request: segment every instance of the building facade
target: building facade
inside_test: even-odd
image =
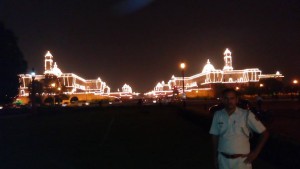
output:
[[[53,55],[48,51],[45,56],[45,60],[44,65],[45,69],[43,75],[23,74],[19,74],[20,80],[19,96],[29,96],[30,92],[30,87],[33,78],[38,82],[43,82],[43,89],[45,89],[45,93],[49,94],[54,93],[60,91],[65,94],[84,93],[92,93],[102,95],[109,95],[110,91],[110,87],[103,81],[100,78],[87,80],[73,73],[63,73],[58,67],[57,63],[53,61]]]
[[[249,68],[238,70],[234,70],[232,62],[232,54],[230,50],[226,49],[224,53],[224,65],[223,69],[216,69],[211,63],[208,59],[206,64],[200,73],[191,76],[183,77],[177,77],[173,75],[170,80],[166,83],[163,81],[158,83],[151,92],[147,93],[147,95],[166,95],[171,96],[176,90],[180,93],[184,92],[183,91],[183,82],[184,84],[184,89],[186,94],[193,93],[197,93],[198,96],[201,96],[201,93],[206,93],[205,96],[210,94],[206,91],[212,90],[213,86],[220,84],[237,87],[242,86],[249,85],[252,83],[258,83],[260,80],[270,78],[283,78],[284,76],[280,73],[278,71],[274,74],[262,74],[262,71],[258,68]]]
[[[134,90],[128,84],[124,84],[121,91],[111,92],[111,88],[107,84],[106,82],[102,81],[100,77],[96,79],[85,79],[79,76],[74,73],[63,73],[56,63],[53,59],[53,55],[48,51],[44,57],[44,72],[42,75],[30,74],[20,74],[19,79],[20,83],[18,100],[21,100],[24,105],[30,102],[29,96],[32,96],[33,88],[32,89],[33,81],[35,86],[34,95],[39,97],[42,101],[40,102],[45,103],[45,100],[52,100],[52,104],[58,104],[55,102],[59,99],[63,98],[66,100],[60,100],[63,102],[69,103],[73,101],[81,101],[90,102],[97,101],[105,99],[124,98],[132,98],[140,94],[132,91]],[[65,95],[62,97],[60,96]]]

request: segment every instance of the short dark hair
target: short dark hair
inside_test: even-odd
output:
[[[233,93],[237,96],[235,97],[239,97],[239,92],[232,88],[227,88],[223,90],[222,93],[222,97],[223,97],[228,93]]]

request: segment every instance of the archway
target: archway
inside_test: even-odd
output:
[[[70,100],[71,103],[79,102],[77,101],[79,100],[78,97],[72,97]]]
[[[45,104],[49,105],[54,104],[54,98],[50,97],[47,97],[44,101]]]

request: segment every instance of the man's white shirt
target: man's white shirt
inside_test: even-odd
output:
[[[218,149],[219,152],[223,152],[229,154],[248,154],[250,151],[250,147],[249,138],[251,130],[257,133],[261,133],[266,130],[265,126],[257,119],[253,113],[247,110],[237,107],[234,113],[229,116],[225,109],[220,110],[215,112],[212,123],[209,133],[213,135],[219,136]]]

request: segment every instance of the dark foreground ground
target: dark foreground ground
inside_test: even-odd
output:
[[[177,107],[163,106],[146,106],[142,107],[126,107],[59,109],[44,110],[35,115],[25,114],[10,116],[0,116],[0,169],[92,169],[96,168],[121,169],[210,169],[212,164],[211,153],[210,137],[207,130],[207,119],[194,116],[187,111],[183,111]],[[276,169],[275,165],[267,160],[260,158],[254,164],[255,169]]]

